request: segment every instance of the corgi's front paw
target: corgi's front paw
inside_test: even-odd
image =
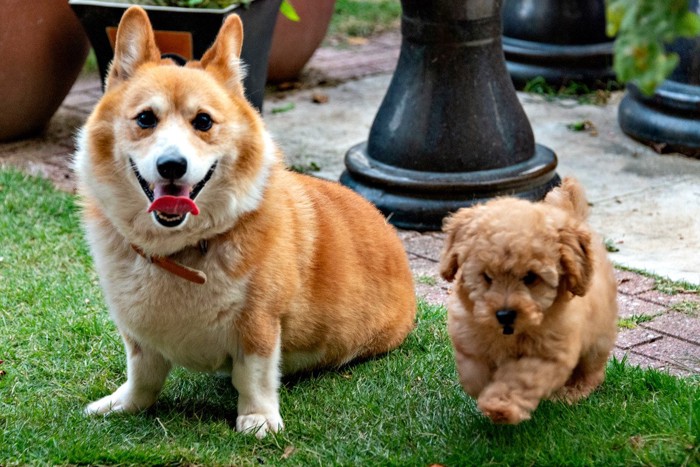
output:
[[[112,394],[89,404],[83,412],[87,415],[104,415],[112,413],[135,413],[147,409],[155,402],[157,395],[150,394],[138,394],[134,391],[129,389],[126,383]]]
[[[283,430],[284,426],[282,419],[279,413],[260,414],[254,413],[255,414],[238,415],[236,422],[236,430],[243,433],[255,434],[257,438],[261,439],[265,437],[269,431],[276,433],[279,431]]]
[[[87,415],[104,415],[112,413],[121,412],[130,413],[137,412],[138,410],[135,405],[127,401],[122,400],[120,397],[115,397],[114,393],[91,403],[85,408],[84,413]]]

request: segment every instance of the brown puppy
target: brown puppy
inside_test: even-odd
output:
[[[411,272],[400,240],[378,211],[361,197],[340,185],[286,171],[278,150],[259,115],[243,97],[241,60],[242,23],[234,14],[226,20],[215,42],[201,60],[182,67],[160,56],[146,12],[134,6],[125,13],[118,30],[114,57],[104,94],[79,136],[75,165],[84,206],[83,219],[88,240],[110,312],[122,336],[127,354],[127,381],[113,393],[87,406],[87,413],[134,412],[153,405],[173,364],[200,371],[227,372],[239,394],[236,429],[260,435],[283,428],[278,399],[280,374],[326,366],[338,366],[352,360],[386,352],[398,346],[414,326],[415,303]]]
[[[575,179],[567,178],[539,204],[512,198],[497,199],[475,207],[462,209],[446,220],[444,229],[448,236],[441,260],[441,274],[448,281],[456,280],[448,303],[448,328],[454,347],[460,381],[465,391],[477,399],[480,410],[495,422],[515,424],[528,419],[541,399],[554,396],[572,403],[587,395],[603,381],[607,359],[616,339],[616,281],[602,241],[593,234],[585,223],[588,207],[582,188]]]

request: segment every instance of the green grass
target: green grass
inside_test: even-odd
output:
[[[365,37],[399,27],[401,12],[401,5],[399,0],[337,0],[334,13],[329,28],[329,36],[342,36]]]
[[[700,294],[700,284],[695,284],[684,281],[675,281],[667,277],[662,276],[643,270],[629,267],[616,263],[614,268],[635,273],[655,280],[654,290],[655,290],[668,295],[673,295],[683,293]]]
[[[0,377],[0,464],[57,464],[358,465],[508,465],[697,465],[700,461],[700,385],[698,379],[679,379],[660,372],[635,368],[614,360],[608,367],[607,382],[587,400],[574,406],[544,401],[531,420],[517,427],[493,425],[479,414],[473,401],[459,388],[445,325],[445,308],[421,303],[416,330],[399,349],[382,358],[286,381],[281,390],[281,408],[288,430],[260,441],[234,432],[236,396],[227,379],[176,369],[156,406],[141,415],[85,418],[81,411],[87,403],[114,390],[124,379],[124,354],[114,326],[110,323],[80,230],[75,198],[55,191],[46,183],[11,172],[0,172],[0,309],[0,368],[7,373]]]
[[[641,324],[647,322],[651,322],[657,316],[653,315],[639,315],[635,314],[627,318],[620,318],[618,321],[618,327],[625,329],[633,329],[637,328]]]
[[[562,86],[555,86],[547,82],[544,77],[539,76],[532,79],[526,83],[523,89],[524,92],[541,95],[548,101],[552,101],[556,99],[574,99],[580,104],[604,105],[608,102],[612,91],[616,91],[624,88],[621,84],[615,81],[609,81],[605,83],[600,83],[594,87],[590,87],[584,83],[572,82]]]
[[[682,301],[671,305],[670,309],[687,315],[691,317],[698,317],[700,314],[700,302],[688,301]]]
[[[414,280],[418,283],[430,286],[433,286],[437,284],[437,280],[434,276],[427,274],[423,274],[415,277]]]

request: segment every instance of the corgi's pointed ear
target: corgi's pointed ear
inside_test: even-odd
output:
[[[245,73],[240,57],[242,48],[243,38],[243,25],[239,16],[233,13],[227,17],[222,26],[213,45],[206,51],[201,60],[202,67],[215,76],[230,90],[243,94],[243,88],[242,83]]]
[[[160,52],[156,46],[154,34],[146,12],[142,8],[133,6],[126,10],[120,22],[117,32],[115,44],[114,58],[110,66],[106,85],[107,89],[114,85],[131,77],[139,66],[147,62],[160,60]]]

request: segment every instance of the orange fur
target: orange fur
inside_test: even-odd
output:
[[[288,172],[258,113],[244,100],[238,56],[242,39],[241,21],[234,14],[226,20],[213,47],[198,61],[181,68],[159,57],[145,11],[133,6],[126,12],[119,29],[116,50],[105,93],[80,133],[75,165],[84,206],[84,225],[110,310],[123,337],[127,354],[128,381],[116,392],[88,406],[88,413],[142,410],[154,402],[172,363],[207,371],[231,371],[233,384],[239,391],[238,429],[259,434],[283,428],[276,402],[280,368],[286,373],[326,366],[339,366],[357,358],[385,353],[399,345],[413,328],[415,305],[412,277],[404,249],[394,230],[370,203],[338,184]],[[202,174],[211,166],[214,174],[196,198],[199,215],[189,215],[175,228],[160,226],[147,211],[149,202],[131,165],[137,166],[149,183],[160,183],[153,161],[161,153],[170,151],[186,155],[187,168]],[[160,255],[206,273],[209,281],[202,286],[191,284],[154,266],[131,250],[134,243],[148,255]],[[196,130],[191,122],[199,113],[207,113],[214,122],[210,130]],[[157,117],[157,125],[144,128],[135,121],[146,110]],[[206,239],[209,251],[203,255],[194,246]]]
[[[465,391],[477,399],[479,408],[494,421],[514,424],[528,419],[542,398],[559,397],[571,403],[587,395],[603,381],[606,361],[615,342],[617,311],[615,279],[603,245],[584,222],[587,214],[587,204],[581,187],[574,179],[565,179],[561,186],[552,191],[543,202],[534,203],[512,198],[501,198],[476,207],[461,210],[445,221],[446,243],[442,256],[441,273],[446,280],[455,280],[454,291],[448,302],[448,326],[454,349],[460,381]],[[497,312],[515,311],[515,321],[507,326],[498,321]],[[505,334],[510,325],[512,334]]]

